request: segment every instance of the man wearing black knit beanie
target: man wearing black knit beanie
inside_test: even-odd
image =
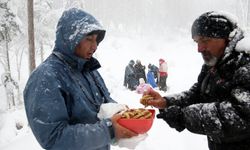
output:
[[[209,12],[205,13],[195,20],[192,26],[192,30],[191,28],[192,33],[192,37],[194,37],[196,35],[214,38],[228,38],[230,33],[236,26],[236,25],[223,15],[216,14],[213,12]]]
[[[164,120],[171,127],[180,132],[186,129],[193,133],[207,135],[209,150],[250,150],[250,54],[250,47],[245,47],[240,44],[248,42],[244,36],[245,34],[233,19],[227,13],[207,12],[197,18],[194,22],[191,29],[192,37],[197,44],[198,52],[202,55],[204,62],[196,83],[188,90],[179,94],[171,95],[162,97],[158,92],[152,90],[144,93],[153,97],[153,99],[147,101],[147,105],[150,105],[160,109],[157,117]]]
[[[213,12],[206,12],[196,19],[193,24],[191,30],[192,34],[192,38],[197,42],[198,46],[198,52],[200,52],[201,53],[206,64],[213,67],[222,56],[230,40],[229,38],[230,34],[233,30],[237,28],[237,27],[236,23],[231,20],[225,15],[220,14]]]

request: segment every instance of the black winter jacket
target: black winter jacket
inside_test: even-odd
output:
[[[185,128],[191,132],[199,134],[207,135],[209,147],[210,150],[250,150],[250,55],[244,52],[240,52],[233,49],[233,50],[225,52],[225,56],[214,67],[210,67],[204,64],[199,75],[197,83],[192,86],[190,90],[174,95],[166,97],[168,108],[160,110],[159,118],[163,118],[169,125],[179,131],[185,130]]]

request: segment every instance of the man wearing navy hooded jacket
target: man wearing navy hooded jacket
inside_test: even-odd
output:
[[[138,135],[133,132],[119,125],[116,121],[122,116],[115,114],[112,118],[100,120],[97,116],[101,104],[106,103],[112,103],[116,102],[111,97],[102,78],[97,69],[101,67],[98,61],[92,56],[96,50],[98,45],[103,39],[105,35],[105,31],[98,21],[91,15],[79,9],[71,8],[63,13],[57,25],[55,47],[51,55],[39,66],[33,71],[26,85],[24,92],[24,99],[26,112],[29,124],[37,140],[44,149],[53,150],[106,150],[110,149],[110,144],[113,140],[117,140],[121,138],[129,138]]]

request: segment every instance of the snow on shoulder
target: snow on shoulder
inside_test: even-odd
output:
[[[250,54],[250,31],[244,31],[244,38],[240,40],[237,44],[235,49],[237,49],[235,50],[241,52],[242,51],[246,51],[244,52]]]

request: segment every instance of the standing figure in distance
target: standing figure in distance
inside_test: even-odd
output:
[[[156,65],[149,63],[148,68],[151,68],[149,69],[153,72],[156,84],[158,84],[158,81],[159,69]]]
[[[164,59],[160,58],[162,59],[159,59],[159,80],[158,84],[159,86],[159,90],[166,92],[167,90],[167,82],[166,84],[168,75],[168,68],[167,63]]]
[[[142,65],[140,60],[136,60],[136,64],[134,65],[135,71],[137,82],[138,84],[136,85],[139,85],[139,79],[141,78],[145,79],[143,80],[146,81],[146,77],[145,70],[146,69],[144,65]]]
[[[135,64],[134,60],[130,60],[129,64],[126,66],[125,71],[124,79],[124,83],[123,85],[129,89],[133,91],[134,89],[135,91],[136,87],[138,84],[135,73],[134,64]]]
[[[153,88],[157,87],[157,85],[155,80],[154,71],[152,70],[152,66],[150,63],[148,66],[147,80],[147,84],[148,82],[152,87]]]

